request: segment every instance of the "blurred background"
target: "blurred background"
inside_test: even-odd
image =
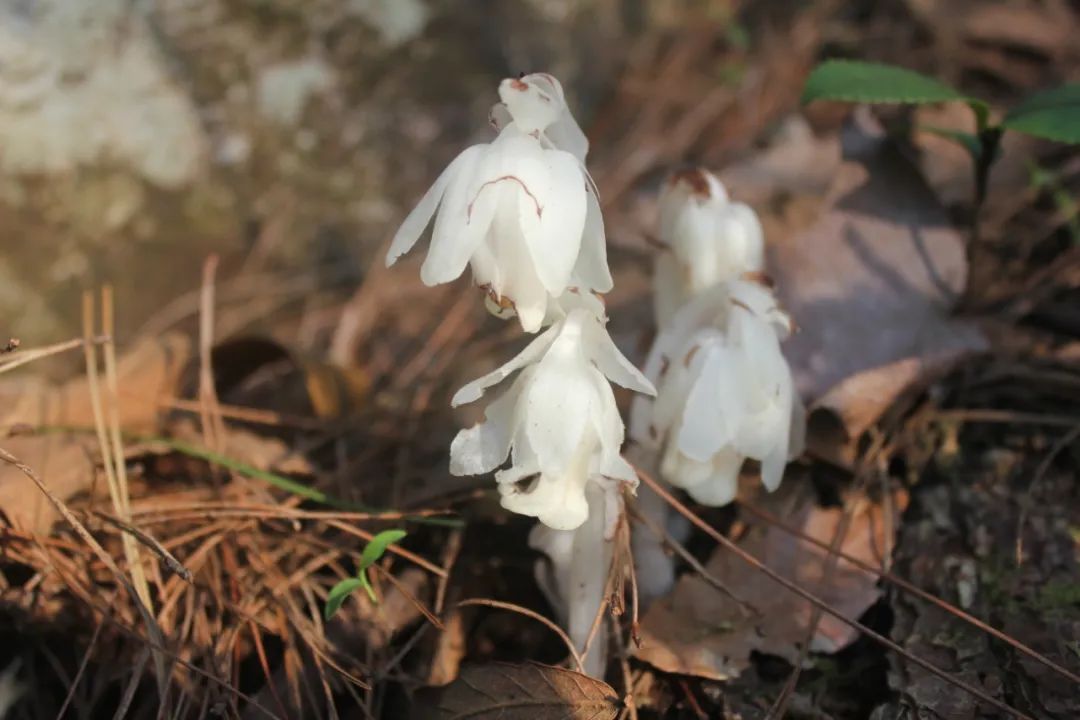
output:
[[[1076,73],[1075,5],[1065,2],[814,1],[542,0],[456,2],[442,0],[2,0],[0,10],[0,305],[5,333],[41,341],[60,339],[77,330],[77,294],[106,280],[117,287],[120,334],[134,333],[162,307],[197,286],[202,260],[209,251],[222,255],[224,278],[245,274],[269,280],[258,287],[264,309],[315,314],[345,297],[364,277],[378,248],[438,172],[466,142],[489,138],[486,117],[499,78],[525,71],[548,70],[564,81],[571,106],[592,140],[590,166],[604,197],[614,246],[634,251],[652,218],[635,214],[635,193],[652,191],[670,166],[693,161],[717,168],[752,155],[794,111],[806,71],[822,56],[849,56],[902,63],[1003,103]],[[328,329],[315,318],[306,327],[314,336]]]

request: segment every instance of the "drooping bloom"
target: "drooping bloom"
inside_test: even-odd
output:
[[[659,326],[664,328],[680,307],[696,295],[719,283],[739,278],[745,273],[762,271],[764,263],[764,245],[762,228],[754,211],[747,205],[729,200],[727,192],[715,175],[703,169],[693,168],[676,173],[667,181],[659,201],[659,239],[667,248],[657,259],[654,283],[656,313]]]
[[[495,371],[464,386],[451,400],[454,406],[480,399],[485,390],[518,373],[508,388],[486,408],[484,422],[459,433],[452,443],[450,471],[456,475],[482,474],[497,469],[511,455],[512,465],[495,473],[505,509],[534,517],[555,530],[571,530],[581,526],[590,514],[585,487],[591,482],[604,487],[618,487],[622,482],[636,488],[637,479],[633,469],[619,454],[625,431],[609,381],[642,393],[655,394],[652,384],[617,350],[596,310],[584,299],[581,306],[571,307],[564,316],[529,344],[520,354]]]
[[[631,435],[636,441],[661,453],[660,474],[673,485],[684,488],[696,501],[709,505],[723,505],[735,499],[739,472],[747,457],[760,461],[762,482],[769,491],[779,486],[786,462],[801,450],[804,412],[795,391],[790,369],[780,350],[780,340],[791,331],[790,319],[778,306],[771,290],[756,282],[741,280],[719,285],[703,293],[679,310],[655,343],[644,371],[659,387],[656,401],[636,397],[631,420]]]
[[[444,171],[406,219],[395,236],[387,256],[388,267],[413,247],[434,215],[435,219],[430,247],[420,273],[425,284],[434,285],[454,280],[470,265],[476,283],[488,292],[493,309],[515,311],[524,330],[535,333],[540,328],[550,302],[572,286],[584,291],[607,292],[613,285],[607,262],[603,224],[596,193],[582,162],[587,144],[567,108],[557,81],[547,74],[503,81],[500,87],[500,133],[492,143],[469,146]],[[553,134],[571,150],[559,149],[548,133]]]

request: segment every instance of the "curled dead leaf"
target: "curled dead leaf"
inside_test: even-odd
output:
[[[669,596],[652,604],[641,623],[642,645],[635,655],[663,671],[721,680],[737,677],[749,664],[752,651],[776,655],[795,663],[808,631],[812,613],[810,604],[722,548],[714,552],[705,569],[738,596],[758,615],[745,616],[735,600],[695,574],[684,575]],[[753,528],[739,543],[743,548],[779,574],[822,599],[845,616],[854,620],[876,601],[881,593],[874,575],[840,561],[828,577],[825,571],[828,551],[800,541],[775,526]],[[872,565],[881,565],[892,543],[899,516],[907,497],[898,490],[888,507],[861,497],[856,503],[840,551]],[[845,513],[843,509],[817,507],[802,488],[789,503],[789,511],[776,513],[797,530],[829,545]],[[833,654],[854,640],[858,632],[830,615],[822,615],[810,650]]]
[[[414,720],[544,720],[613,720],[624,706],[614,689],[602,681],[570,670],[535,663],[515,664],[497,662],[464,667],[456,680],[447,686],[423,691]]]

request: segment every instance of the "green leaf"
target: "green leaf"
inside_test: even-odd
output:
[[[345,579],[335,585],[329,592],[324,612],[325,619],[329,620],[340,608],[346,598],[353,592],[359,588],[364,588],[373,603],[378,601],[368,579],[367,570],[382,557],[388,547],[406,537],[407,533],[399,529],[391,529],[376,534],[368,543],[362,552],[360,561],[358,565],[356,577]]]
[[[399,541],[407,535],[405,531],[398,529],[392,529],[383,531],[375,535],[363,550],[358,568],[358,574],[360,574],[380,559],[390,545]]]
[[[1035,94],[1022,102],[1008,113],[1002,123],[1003,127],[1059,142],[1075,144],[1080,143],[1080,83],[1064,86]]]
[[[363,586],[363,582],[358,578],[348,578],[336,584],[329,592],[324,610],[324,617],[328,622],[341,606],[346,598],[357,589]]]
[[[810,75],[805,84],[802,99],[803,104],[821,99],[865,103],[933,103],[958,100],[969,102],[973,100],[958,91],[938,81],[909,70],[895,66],[851,60],[829,60],[819,65]]]

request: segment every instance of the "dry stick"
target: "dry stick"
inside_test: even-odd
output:
[[[831,581],[839,559],[838,552],[847,535],[855,508],[855,503],[850,499],[854,496],[859,498],[865,487],[865,465],[869,462],[875,462],[880,458],[886,437],[875,429],[871,447],[857,460],[854,473],[856,480],[855,486],[845,502],[841,519],[835,530],[825,558],[821,585],[828,585]],[[792,695],[795,691],[806,658],[822,618],[822,610],[818,607],[813,605],[803,645],[799,649],[797,660],[781,692],[766,716],[766,720],[782,720],[785,714]]]
[[[95,510],[94,515],[118,529],[133,536],[138,541],[153,551],[172,573],[177,575],[190,584],[192,580],[192,573],[185,567],[165,548],[155,539],[134,526],[100,511]]]
[[[1036,469],[1035,473],[1022,502],[1016,530],[1016,563],[1019,567],[1023,561],[1023,528],[1026,522],[1029,508],[1035,491],[1049,471],[1051,464],[1062,451],[1080,437],[1080,423],[1063,436],[1055,443]]]
[[[1080,676],[1049,659],[1023,643],[982,621],[948,602],[889,572],[885,572],[853,556],[840,551],[836,555],[850,564],[874,575],[932,604],[987,633],[1025,655],[1075,683],[1080,684]],[[740,508],[746,510],[783,531],[803,541],[823,549],[829,549],[827,544],[788,525],[769,512],[748,504],[741,504]]]
[[[442,614],[451,571],[455,564],[460,552],[462,544],[462,532],[458,530],[453,530],[445,546],[442,564],[445,574],[438,581],[434,605],[434,612],[438,615]]]
[[[658,538],[670,547],[701,577],[711,586],[736,603],[736,604],[745,619],[751,616],[760,616],[760,612],[741,599],[718,578],[707,570],[691,553],[664,528],[636,508],[632,509],[634,518],[642,523]]]
[[[222,452],[225,435],[223,420],[220,414],[212,366],[212,353],[214,326],[215,277],[219,260],[217,254],[210,254],[203,265],[202,289],[200,295],[199,334],[199,374],[198,391],[203,435],[207,447],[216,452]]]
[[[633,692],[633,679],[626,652],[627,646],[619,629],[614,629],[612,634],[615,640],[625,692],[623,700],[624,708],[619,718],[624,718],[628,716],[630,720],[638,720],[636,704]]]
[[[1007,410],[983,409],[962,409],[956,409],[939,411],[927,419],[927,422],[941,420],[954,420],[964,422],[972,422],[1041,425],[1049,426],[1074,427],[1077,421],[1075,416],[1019,412]]]
[[[98,622],[96,626],[76,673],[69,688],[68,692],[62,705],[56,716],[58,718],[63,718],[66,711],[73,699],[76,690],[88,665],[91,656],[99,638],[105,622]],[[111,607],[112,603],[110,600],[109,604]]]
[[[559,636],[567,647],[576,664],[579,673],[585,673],[582,655],[577,650],[569,637],[564,630],[547,618],[529,609],[515,604],[483,598],[472,598],[459,601],[456,607],[475,606],[487,606],[516,612],[532,619],[539,621]]]
[[[758,559],[716,530],[668,492],[647,473],[636,467],[637,475],[669,504],[696,526],[737,556],[787,589],[805,599],[845,624],[859,631],[934,675],[1008,714],[1023,720],[1035,720],[1029,716],[1015,709],[968,683],[958,679],[929,662],[910,653],[894,642],[855,620],[849,619],[812,593],[805,590],[768,567]]]
[[[71,350],[86,346],[87,344],[96,345],[105,343],[110,339],[106,336],[101,335],[88,338],[79,338],[36,349],[27,350],[0,361],[0,374],[34,361]]]

